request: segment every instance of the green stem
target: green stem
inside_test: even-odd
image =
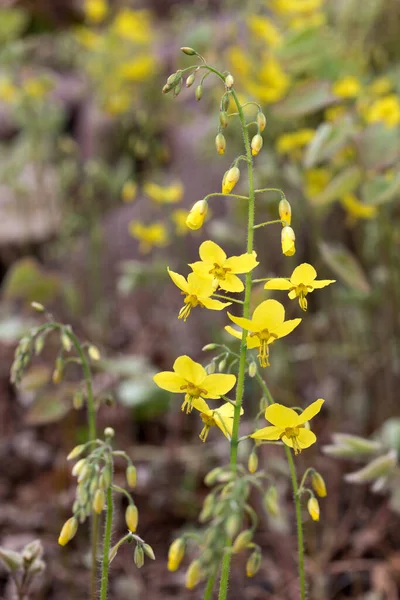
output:
[[[283,220],[279,219],[275,219],[277,220],[273,220],[265,222],[255,225],[253,229],[257,229],[266,226],[279,223],[285,226],[287,225],[287,222]]]
[[[227,300],[231,302],[237,303],[242,305],[245,303],[242,301],[225,295],[214,293],[213,292],[212,297],[214,297],[219,298]]]
[[[204,595],[204,600],[212,600],[213,592],[215,584],[216,578],[216,573],[214,572],[209,578],[207,584]]]
[[[285,448],[286,454],[290,470],[296,513],[297,530],[298,552],[298,567],[300,583],[300,600],[306,600],[305,570],[304,565],[304,544],[303,529],[301,513],[301,502],[299,494],[296,471],[292,453],[290,449],[286,445]]]
[[[108,577],[109,565],[109,557],[111,541],[112,520],[113,516],[113,505],[112,490],[110,485],[107,491],[107,512],[105,528],[105,532],[103,548],[102,570],[101,585],[101,589],[100,600],[107,600]]]
[[[212,197],[229,197],[248,201],[250,199],[246,196],[228,193],[224,193],[220,192],[222,193],[211,193],[204,197],[204,200],[207,200]]]
[[[265,188],[261,189],[255,190],[255,194],[263,193],[268,192],[276,192],[280,193],[281,197],[284,199],[286,198],[285,195],[281,189],[277,188]]]
[[[221,574],[220,587],[219,591],[218,600],[226,600],[228,591],[229,578],[229,574],[231,558],[231,552],[229,551],[225,553],[222,564]]]

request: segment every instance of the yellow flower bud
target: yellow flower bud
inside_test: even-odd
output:
[[[200,200],[195,203],[190,211],[188,216],[186,220],[186,224],[189,228],[193,230],[197,230],[201,228],[207,215],[208,209],[208,203],[204,200]]]
[[[240,525],[240,519],[238,515],[234,514],[232,514],[227,520],[225,525],[225,529],[228,536],[232,538],[233,537],[234,537],[239,529]]]
[[[225,84],[227,88],[231,88],[234,84],[234,79],[232,75],[230,74],[228,74],[225,78]]]
[[[144,552],[150,559],[155,560],[155,556],[154,552],[152,548],[149,544],[145,543],[143,543],[142,547],[144,551]]]
[[[252,540],[253,534],[251,530],[245,530],[240,533],[235,540],[235,541],[233,545],[233,553],[238,553],[245,549],[247,546],[251,541]]]
[[[263,499],[264,506],[267,511],[271,516],[275,517],[279,515],[278,492],[276,486],[271,486],[267,491]]]
[[[132,202],[135,198],[137,194],[137,185],[135,181],[131,180],[127,180],[124,184],[121,191],[121,197],[123,201],[123,202],[128,203]]]
[[[35,310],[39,312],[44,312],[45,310],[45,308],[41,303],[33,301],[31,304],[31,307]]]
[[[67,520],[63,526],[58,539],[58,543],[62,546],[65,546],[75,535],[77,531],[78,527],[78,522],[75,517],[71,517],[71,518]]]
[[[186,87],[189,88],[192,86],[195,80],[195,74],[193,73],[189,75],[186,80]]]
[[[285,256],[291,256],[295,254],[295,234],[292,228],[288,226],[284,226],[282,229],[281,236],[282,251]]]
[[[62,333],[61,338],[61,342],[63,347],[66,352],[68,352],[70,351],[72,347],[72,343],[69,337],[66,333]]]
[[[93,509],[97,514],[101,513],[104,507],[105,503],[105,495],[104,490],[100,488],[96,490],[93,501],[92,505]]]
[[[186,585],[185,583],[187,589],[192,589],[200,582],[202,575],[200,564],[198,560],[194,560],[189,566],[188,570],[186,574]]]
[[[114,438],[115,434],[115,430],[111,427],[106,427],[104,430],[104,437],[106,438],[110,438],[110,439]]]
[[[203,87],[200,83],[200,85],[198,85],[195,91],[195,96],[197,101],[200,101],[203,96]]]
[[[182,560],[184,556],[185,550],[185,545],[184,541],[180,538],[178,538],[171,544],[169,549],[168,556],[168,570],[172,572],[178,569]]]
[[[91,359],[96,361],[100,360],[101,356],[99,351],[97,347],[93,345],[90,345],[88,348],[88,352],[89,356]]]
[[[82,408],[84,400],[83,395],[83,393],[79,390],[77,390],[74,395],[73,398],[73,406],[75,410],[79,410]]]
[[[235,186],[239,180],[240,176],[240,172],[238,167],[234,166],[227,171],[224,176],[222,183],[222,194],[229,194]]]
[[[266,119],[265,115],[261,112],[258,112],[257,117],[257,122],[260,132],[264,131],[265,127],[266,127]]]
[[[131,489],[134,489],[136,485],[137,479],[137,473],[136,469],[134,465],[129,465],[126,470],[126,477],[128,485]]]
[[[256,376],[257,372],[257,363],[254,361],[252,361],[249,366],[248,372],[250,377],[253,378]]]
[[[222,133],[218,133],[217,137],[216,135],[215,143],[218,154],[222,155],[225,153],[226,145],[226,141],[224,136]]]
[[[82,453],[85,448],[85,444],[80,444],[72,449],[72,450],[67,457],[67,460],[72,460],[76,458]]]
[[[260,134],[256,134],[252,139],[251,141],[251,145],[252,155],[255,156],[259,153],[263,145],[263,139]]]
[[[258,465],[258,458],[256,452],[252,451],[249,457],[248,462],[248,469],[250,473],[254,473],[257,471]]]
[[[311,478],[312,487],[317,494],[318,496],[322,498],[327,496],[327,493],[325,481],[319,473],[315,471],[313,471]]]
[[[72,475],[74,476],[78,476],[81,472],[86,463],[86,459],[82,458],[76,463],[72,469]]]
[[[225,129],[228,125],[228,116],[226,112],[226,111],[221,110],[219,115],[220,123],[221,127]]]
[[[286,225],[289,226],[291,225],[291,213],[292,215],[291,207],[290,203],[285,199],[287,198],[282,198],[279,204],[279,216],[282,221],[285,221]],[[283,228],[285,225],[282,224]]]
[[[129,504],[126,510],[125,517],[126,523],[129,530],[133,533],[135,533],[137,528],[138,522],[138,510],[136,506],[132,504]]]
[[[254,551],[250,556],[246,564],[246,573],[247,577],[253,577],[258,571],[261,565],[261,555],[259,551]]]
[[[193,48],[189,47],[181,47],[180,50],[184,53],[189,56],[193,56],[197,54],[195,50]]]
[[[320,512],[318,500],[314,497],[311,497],[308,501],[307,508],[310,515],[314,521],[319,521]]]

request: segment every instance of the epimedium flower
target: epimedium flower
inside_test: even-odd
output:
[[[190,357],[183,355],[176,359],[173,366],[173,371],[166,371],[156,374],[153,379],[156,384],[161,388],[172,393],[181,393],[185,394],[182,410],[186,409],[187,413],[191,412],[193,406],[199,407],[198,410],[203,411],[206,417],[210,418],[206,411],[210,410],[205,402],[203,405],[199,400],[209,399],[216,400],[230,391],[234,386],[236,382],[236,376],[231,374],[208,374],[202,365],[193,361]],[[225,423],[227,416],[223,410],[222,417]],[[217,418],[215,419],[222,424],[221,420]]]
[[[316,289],[320,289],[333,283],[337,280],[316,280],[317,273],[314,267],[307,263],[303,263],[294,269],[293,273],[289,279],[279,278],[272,279],[265,284],[264,288],[271,290],[289,290],[289,299],[299,298],[299,304],[303,311],[307,311],[307,295]]]
[[[247,349],[258,348],[258,357],[260,365],[263,367],[269,366],[269,346],[276,340],[289,334],[298,326],[302,319],[298,318],[291,320],[285,321],[285,311],[283,305],[277,301],[272,299],[268,299],[260,304],[254,311],[252,319],[234,316],[228,313],[229,318],[236,324],[244,330],[248,332],[247,339]],[[231,327],[227,325],[226,331],[241,340],[242,334]]]
[[[146,182],[143,186],[143,191],[146,196],[155,202],[161,204],[171,204],[180,202],[182,200],[184,191],[183,186],[180,182],[175,182],[170,185],[163,187],[153,182]]]
[[[228,258],[222,248],[212,241],[209,240],[202,243],[199,249],[199,253],[201,261],[196,262],[189,265],[196,274],[204,278],[210,278],[213,280],[214,290],[219,287],[226,291],[235,292],[239,292],[243,291],[244,287],[243,283],[237,275],[243,273],[248,273],[258,265],[256,252],[249,254],[243,254],[239,256],[233,256]]]
[[[250,437],[256,439],[272,441],[276,440],[280,440],[288,446],[294,449],[295,454],[299,453],[304,449],[309,447],[316,442],[316,435],[305,426],[307,422],[320,412],[324,399],[318,399],[310,405],[300,414],[294,410],[283,405],[275,403],[267,407],[265,413],[265,419],[273,425],[261,429],[254,432]]]
[[[169,242],[167,230],[162,222],[156,222],[147,226],[137,221],[130,221],[129,228],[130,234],[139,241],[139,252],[146,253],[150,252],[153,247],[164,247],[168,245]]]
[[[234,411],[234,407],[232,403],[227,402],[216,409],[210,409],[206,402],[201,398],[192,401],[192,405],[196,410],[200,411],[200,416],[203,422],[204,426],[199,436],[202,441],[205,442],[208,436],[210,428],[214,426],[218,427],[230,441],[232,434]],[[241,409],[241,414],[243,414],[243,409]]]
[[[207,279],[200,277],[195,273],[190,273],[187,280],[181,275],[172,271],[168,267],[168,272],[172,280],[179,289],[181,289],[184,296],[184,305],[179,313],[178,318],[186,321],[192,309],[198,306],[212,310],[221,310],[230,305],[230,302],[222,302],[210,297],[215,291],[215,287],[212,279]]]

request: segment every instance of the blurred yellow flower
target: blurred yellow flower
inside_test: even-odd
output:
[[[313,13],[314,11],[318,11],[322,7],[324,0],[274,0],[272,5],[276,12],[284,15],[287,14],[296,14]]]
[[[346,211],[348,216],[348,220],[349,224],[353,224],[355,222],[359,219],[371,219],[375,218],[378,212],[377,206],[370,204],[366,204],[362,202],[352,193],[346,193],[340,200],[340,202]]]
[[[16,98],[17,94],[17,88],[13,84],[8,78],[4,77],[0,79],[0,100],[9,103],[13,102]]]
[[[240,46],[233,46],[229,48],[227,53],[228,57],[228,61],[233,65],[238,76],[240,76],[244,79],[251,74],[252,70],[252,63],[251,59],[243,50]],[[232,108],[235,112],[236,108],[233,101]]]
[[[254,83],[250,81],[247,86],[250,93],[256,92],[258,97],[261,102],[270,103],[275,103],[284,97],[288,90],[290,83],[289,77],[286,74],[278,61],[273,57],[269,55],[265,55],[264,57],[261,57],[260,65],[257,71],[257,79]]]
[[[269,366],[269,350],[268,346],[277,339],[285,336],[292,332],[300,323],[302,319],[299,318],[291,320],[285,321],[285,311],[283,305],[275,300],[270,299],[261,303],[254,311],[252,319],[237,317],[228,313],[229,318],[236,324],[244,330],[249,332],[246,339],[247,349],[259,348],[258,358],[261,366],[265,367]],[[241,339],[243,334],[228,325],[225,330],[235,337]]]
[[[120,11],[115,18],[112,27],[113,32],[119,37],[128,41],[135,43],[149,43],[152,39],[153,36],[151,26],[150,13],[146,10],[132,10],[127,8]]]
[[[273,404],[267,407],[265,413],[265,417],[272,425],[256,431],[250,437],[263,440],[280,440],[288,446],[294,449],[295,454],[299,453],[304,449],[309,447],[316,442],[316,437],[314,433],[305,427],[306,422],[319,413],[324,402],[324,399],[318,399],[309,406],[300,414],[292,409],[280,404]]]
[[[266,17],[259,15],[249,14],[246,19],[247,26],[252,34],[256,37],[263,40],[267,44],[272,47],[276,47],[282,44],[282,37],[277,27],[273,24],[271,20]]]
[[[353,76],[347,76],[335,82],[332,87],[332,92],[337,96],[344,98],[353,98],[357,97],[361,90],[361,85],[359,79]]]
[[[278,153],[283,154],[289,154],[293,156],[299,156],[298,151],[308,144],[313,138],[315,134],[315,130],[310,128],[306,128],[290,133],[283,134],[278,138],[277,143],[277,149]]]
[[[118,75],[122,80],[139,82],[144,81],[154,74],[156,67],[156,63],[154,57],[150,55],[143,55],[129,61],[122,63],[118,69]]]
[[[317,273],[314,267],[307,263],[303,263],[294,269],[290,279],[280,278],[271,279],[265,284],[264,289],[275,290],[285,290],[290,291],[288,295],[290,299],[299,298],[299,304],[303,311],[307,311],[307,295],[316,289],[320,289],[329,285],[335,282],[335,280],[316,280]]]
[[[306,196],[310,199],[314,198],[323,191],[330,181],[332,177],[332,173],[329,169],[322,167],[316,168],[305,171],[304,176],[304,189]]]
[[[131,202],[136,198],[137,192],[137,185],[135,181],[131,180],[127,180],[124,184],[121,191],[121,196],[122,200],[126,203],[130,203]]]
[[[171,204],[180,202],[182,200],[184,191],[182,183],[178,182],[172,183],[171,185],[163,187],[155,183],[150,182],[146,182],[143,186],[143,191],[146,196],[155,202],[159,204]]]
[[[87,19],[89,22],[96,24],[100,23],[104,20],[108,13],[109,8],[107,2],[104,0],[85,0],[84,5],[84,12]]]
[[[188,227],[186,223],[189,213],[189,211],[182,209],[177,209],[171,213],[171,219],[175,225],[175,231],[176,235],[180,236],[188,234]]]
[[[322,12],[318,12],[314,14],[307,14],[291,19],[289,23],[289,27],[294,30],[300,30],[305,29],[316,28],[321,27],[326,24],[327,19],[325,14]]]
[[[214,291],[219,287],[226,291],[235,292],[241,292],[244,288],[244,284],[236,274],[248,273],[258,265],[256,253],[248,254],[244,254],[228,258],[225,252],[215,243],[211,241],[205,241],[200,245],[199,252],[201,261],[196,262],[189,265],[196,274],[204,278],[209,278],[213,281]]]
[[[208,374],[202,365],[192,360],[189,356],[184,355],[177,358],[173,365],[173,371],[166,371],[156,374],[153,379],[156,384],[161,388],[172,393],[185,394],[182,410],[186,409],[188,413],[192,410],[194,403],[200,399],[204,401],[204,398],[215,400],[228,393],[234,386],[236,382],[236,376],[231,374]],[[200,404],[198,406],[204,406]]]
[[[128,110],[132,103],[132,98],[131,94],[127,91],[121,91],[119,92],[115,92],[111,94],[107,98],[103,106],[104,111],[108,114],[112,116],[116,116],[120,115],[124,113]]]
[[[129,225],[129,230],[132,236],[139,241],[139,252],[146,253],[150,252],[153,247],[164,247],[169,243],[167,231],[163,223],[157,222],[147,226],[137,221],[131,221]]]
[[[225,436],[230,440],[232,435],[234,411],[234,406],[228,402],[216,409],[211,410],[207,404],[201,397],[192,401],[192,407],[201,412],[200,416],[203,422],[204,426],[199,436],[202,441],[205,442],[208,436],[209,431],[211,427],[215,426],[219,427]],[[241,409],[241,414],[243,414],[243,409]]]
[[[198,306],[212,310],[222,310],[231,304],[230,302],[221,302],[211,298],[215,290],[212,279],[205,279],[200,277],[194,273],[190,273],[187,280],[181,275],[172,271],[168,267],[168,272],[175,285],[183,292],[184,298],[184,305],[179,312],[178,318],[186,321],[192,309]]]
[[[341,105],[336,105],[330,107],[325,110],[324,114],[324,118],[325,120],[330,122],[334,122],[342,118],[346,113],[346,107]]]
[[[102,39],[102,36],[96,33],[87,27],[81,26],[76,28],[74,32],[75,38],[78,42],[87,49],[92,50],[96,48],[100,43]]]
[[[399,97],[393,93],[375,101],[365,112],[365,117],[368,123],[383,122],[387,127],[391,128],[400,124],[400,104]]]
[[[39,79],[35,78],[31,78],[23,82],[22,90],[29,96],[33,98],[40,99],[44,97],[46,93],[49,89],[49,82]]]
[[[369,85],[368,90],[371,94],[378,96],[387,95],[393,89],[393,85],[391,80],[387,77],[380,77],[376,79]]]

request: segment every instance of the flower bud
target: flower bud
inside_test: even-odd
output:
[[[91,359],[95,361],[96,361],[100,360],[101,356],[99,351],[97,347],[93,345],[89,345],[88,350],[88,354]]]
[[[205,367],[207,374],[214,374],[216,370],[216,365],[214,360],[213,360]]]
[[[207,201],[203,199],[195,203],[190,211],[188,216],[186,220],[186,224],[189,228],[193,230],[197,230],[201,228],[207,215],[208,209],[208,205]]]
[[[42,544],[40,540],[34,540],[26,545],[23,550],[22,555],[24,561],[30,563],[37,559],[41,558],[43,553],[43,549]]]
[[[128,485],[132,490],[136,487],[137,477],[137,471],[134,465],[129,465],[126,470],[126,477]]]
[[[135,549],[134,554],[134,562],[136,566],[140,569],[144,564],[144,552],[141,544],[138,544]]]
[[[264,496],[263,501],[264,506],[269,515],[273,517],[277,517],[280,512],[278,501],[278,492],[276,486],[270,486]]]
[[[313,471],[311,477],[311,483],[314,490],[319,497],[322,498],[327,496],[327,493],[325,481],[319,473],[315,471]]]
[[[257,363],[254,361],[252,361],[249,366],[248,372],[250,377],[253,378],[256,376],[257,372]]]
[[[311,497],[308,501],[307,505],[307,509],[310,515],[314,521],[319,521],[320,511],[318,500],[314,497]]]
[[[245,549],[250,542],[251,542],[253,535],[252,531],[250,530],[245,530],[240,533],[235,540],[233,546],[233,553],[238,553]]]
[[[58,357],[56,360],[55,366],[55,370],[53,372],[52,376],[52,380],[54,384],[58,384],[62,381],[64,368],[64,363],[62,357]]]
[[[155,560],[155,556],[154,552],[152,548],[149,544],[145,543],[142,545],[144,552],[151,560]]]
[[[257,122],[260,132],[264,131],[264,130],[266,126],[266,118],[264,114],[261,111],[257,113]]]
[[[258,465],[258,457],[255,451],[252,451],[249,457],[248,462],[248,469],[250,473],[254,473],[257,471]]]
[[[71,518],[67,520],[63,526],[58,539],[58,543],[62,546],[65,546],[75,535],[77,531],[78,527],[78,522],[75,517],[71,517]]]
[[[126,510],[125,517],[126,523],[129,530],[133,533],[135,533],[137,528],[138,522],[138,510],[136,506],[132,504],[129,504]]]
[[[93,501],[92,506],[93,510],[99,515],[102,511],[105,505],[105,494],[103,489],[100,488],[96,490]]]
[[[41,334],[43,335],[39,335],[35,340],[34,345],[34,350],[36,355],[38,356],[42,352],[44,345],[45,339],[45,335]]]
[[[192,73],[187,77],[186,82],[186,87],[189,88],[192,86],[195,80],[195,75],[196,74]]]
[[[355,472],[345,475],[345,480],[352,483],[367,483],[373,481],[378,478],[389,475],[397,465],[397,454],[395,450],[388,451],[388,453],[373,460],[361,469]]]
[[[218,154],[222,155],[225,153],[226,145],[226,141],[224,136],[222,133],[218,133],[217,137],[216,135],[215,143]]]
[[[177,97],[181,91],[182,87],[182,78],[174,88],[173,92],[173,96],[176,97]]]
[[[184,541],[180,538],[176,539],[170,546],[168,554],[168,570],[172,572],[178,569],[182,560],[184,556],[185,550],[185,545]]]
[[[239,180],[240,176],[240,171],[238,167],[234,166],[227,171],[224,176],[222,183],[222,194],[229,194],[235,186]]]
[[[295,254],[295,234],[292,228],[288,226],[284,226],[282,229],[281,235],[282,253],[286,256],[291,256]]]
[[[70,351],[72,347],[72,343],[68,335],[64,332],[63,332],[61,336],[61,342],[63,347],[66,352],[68,352]]]
[[[227,361],[225,356],[219,363],[218,366],[218,370],[220,373],[223,372],[226,366]]]
[[[199,101],[202,99],[203,95],[203,87],[201,84],[197,86],[195,93],[196,100]]]
[[[197,54],[195,50],[189,47],[181,47],[180,50],[185,54],[189,56],[193,56]]]
[[[73,406],[75,410],[79,410],[82,408],[84,401],[84,399],[82,391],[78,390],[74,393],[73,400]]]
[[[213,350],[217,348],[217,344],[213,343],[212,343],[205,345],[202,349],[202,351],[208,351]]]
[[[7,550],[3,548],[0,548],[0,559],[6,566],[10,571],[14,571],[22,567],[23,561],[21,555],[17,552],[11,550]]]
[[[202,577],[202,573],[199,560],[195,560],[190,564],[186,574],[186,585],[185,583],[187,589],[193,589],[200,581]]]
[[[81,472],[83,468],[86,464],[86,459],[84,458],[82,458],[73,466],[72,471],[72,476],[78,476]]]
[[[220,467],[216,467],[210,471],[204,478],[204,482],[208,487],[212,485],[217,482],[218,478],[223,471],[224,470]]]
[[[99,485],[102,489],[107,489],[111,484],[112,476],[112,472],[110,467],[109,466],[105,466],[102,471],[100,476]]]
[[[238,530],[239,530],[240,524],[240,519],[237,514],[232,514],[227,520],[225,526],[225,530],[227,534],[230,538],[232,538],[236,535]]]
[[[67,457],[67,460],[72,460],[78,457],[83,452],[85,448],[85,444],[80,444],[72,449],[72,450]]]
[[[227,111],[220,111],[219,118],[221,127],[225,129],[228,125],[228,116],[226,112]]]
[[[204,501],[202,509],[199,516],[199,519],[202,523],[206,521],[212,516],[214,507],[215,505],[215,496],[212,494],[208,494],[210,495],[207,495]]]
[[[35,310],[39,312],[44,312],[45,310],[45,308],[41,303],[34,301],[32,302],[31,303],[31,307]]]
[[[251,143],[252,156],[257,156],[261,149],[263,145],[263,139],[261,135],[257,134],[252,138]]]
[[[286,225],[290,226],[291,224],[291,213],[292,215],[291,207],[290,203],[285,199],[287,198],[282,198],[279,204],[279,216],[282,221],[285,221]],[[281,225],[284,227],[284,224]]]
[[[232,75],[230,74],[228,74],[225,78],[225,84],[228,89],[232,88],[232,87],[234,84],[234,79]]]
[[[107,438],[113,438],[115,435],[115,430],[111,427],[106,427],[104,430],[104,437]]]
[[[246,564],[246,573],[247,577],[253,577],[258,571],[261,565],[261,556],[260,552],[257,550],[251,554]]]

